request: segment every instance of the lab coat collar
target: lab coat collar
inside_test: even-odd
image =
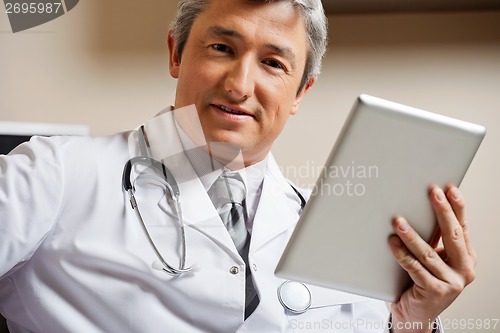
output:
[[[143,124],[149,144],[149,150],[150,156],[164,163],[176,179],[180,192],[180,198],[184,225],[195,229],[225,248],[230,252],[234,252],[235,257],[239,257],[231,237],[224,226],[203,185],[187,157],[181,142],[175,125],[174,112],[183,112],[192,113],[194,109],[183,110],[179,109],[172,112],[163,111],[152,119]],[[162,211],[173,218],[177,218],[169,197],[162,191],[158,196],[150,200],[155,200]],[[138,149],[130,149],[137,155]],[[198,147],[193,149],[203,149]]]
[[[175,124],[174,112],[185,111],[180,109],[172,112],[164,111],[149,121],[143,124],[150,147],[150,155],[154,158],[163,162],[170,170],[179,185],[184,225],[197,230],[213,240],[229,249],[237,254],[236,249],[205,189],[186,155]],[[297,221],[300,205],[287,197],[296,197],[296,195],[288,182],[283,176],[273,156],[269,154],[267,160],[261,195],[254,219],[250,249],[250,253],[257,250],[282,233],[294,227]],[[171,205],[163,193],[155,199],[160,209],[172,217],[176,216]],[[197,110],[187,110],[189,114]]]

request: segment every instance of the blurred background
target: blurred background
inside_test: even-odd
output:
[[[482,330],[478,325],[473,331],[500,332],[500,323],[493,329],[494,319],[500,319],[500,270],[498,258],[500,251],[500,220],[495,209],[499,205],[500,161],[500,0],[459,0],[453,1],[325,0],[330,26],[330,44],[320,78],[304,100],[298,114],[292,117],[273,150],[278,162],[291,179],[302,186],[312,186],[318,174],[316,170],[322,166],[355,99],[362,92],[486,126],[488,133],[461,187],[467,199],[472,235],[479,258],[477,279],[442,316],[450,324],[447,332],[461,332],[465,330],[451,325],[453,321],[477,320],[484,325]],[[177,9],[174,1],[148,0],[84,0],[68,13],[48,23],[26,31],[13,34],[6,14],[0,13],[0,121],[20,121],[88,125],[92,135],[103,135],[134,128],[173,102],[176,82],[169,76],[166,39],[169,23]],[[485,328],[488,319],[492,325]]]

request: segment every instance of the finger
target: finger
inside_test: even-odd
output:
[[[448,262],[452,267],[461,268],[469,267],[471,259],[465,242],[463,229],[456,216],[442,189],[434,186],[430,191],[430,200],[438,221],[442,236],[443,243],[447,253],[448,258]]]
[[[429,243],[432,248],[436,249],[439,244],[439,243],[441,239],[441,231],[439,227],[437,227],[436,230],[433,235],[430,242]]]
[[[442,259],[440,255],[436,252],[434,248],[421,238],[405,219],[401,217],[398,217],[393,220],[393,227],[397,235],[411,255],[414,258],[433,275],[441,280],[445,280],[446,276],[451,273],[451,269]]]
[[[464,240],[469,254],[475,262],[477,257],[476,253],[472,245],[472,242],[469,230],[469,226],[468,222],[466,218],[465,209],[465,202],[458,188],[452,186],[446,190],[446,195],[451,206],[456,216],[458,221],[462,227]]]
[[[394,235],[389,238],[389,244],[394,257],[398,263],[409,275],[415,285],[426,291],[426,286],[428,286],[430,282],[436,279],[427,269],[427,268],[423,266],[421,262],[414,257],[409,250],[402,241],[397,235]]]
[[[439,248],[435,248],[436,253],[441,257],[444,262],[448,261],[447,260],[446,252],[444,248],[445,247],[437,247]]]
[[[460,224],[465,220],[465,202],[459,190],[459,189],[454,186],[449,186],[449,187],[445,189],[447,199],[451,206]]]

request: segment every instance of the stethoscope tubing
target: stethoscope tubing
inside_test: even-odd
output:
[[[122,183],[123,188],[128,194],[131,206],[134,211],[137,218],[140,222],[142,228],[152,248],[162,265],[162,270],[172,275],[176,276],[191,271],[192,267],[185,267],[186,251],[185,233],[182,216],[182,212],[180,204],[180,193],[179,188],[173,176],[163,163],[149,157],[133,157],[125,164],[123,172]],[[146,226],[139,209],[134,193],[135,189],[131,181],[131,172],[133,164],[141,164],[152,167],[163,174],[164,179],[159,178],[158,180],[171,192],[171,197],[174,202],[177,215],[180,225],[180,231],[182,240],[181,251],[181,263],[179,268],[175,268],[168,264],[156,246]],[[170,183],[166,181],[170,179]]]

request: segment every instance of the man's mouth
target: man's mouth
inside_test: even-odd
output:
[[[223,111],[231,114],[247,116],[251,116],[254,117],[251,114],[244,112],[240,110],[236,110],[228,107],[224,105],[222,105],[216,104],[218,105],[214,105]]]

